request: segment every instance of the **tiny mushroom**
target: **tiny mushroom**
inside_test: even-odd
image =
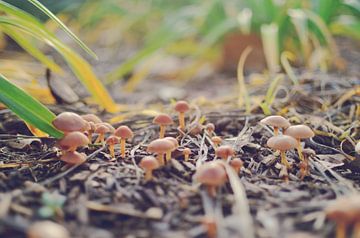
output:
[[[87,134],[90,144],[92,140],[92,136],[96,129],[96,126],[94,122],[88,122],[89,126],[89,129],[87,130]]]
[[[85,146],[89,144],[89,140],[88,139],[83,133],[76,131],[75,131],[64,135],[64,137],[58,141],[58,144],[62,150],[67,151],[75,151],[78,147]]]
[[[74,151],[72,152],[65,152],[60,158],[60,160],[67,163],[72,165],[81,164],[85,162],[86,160],[86,155],[85,153],[81,153]]]
[[[209,195],[213,197],[215,197],[217,188],[223,185],[227,180],[227,174],[224,167],[219,163],[215,161],[210,161],[212,162],[207,162],[201,165],[197,170],[194,176],[194,178],[196,181],[201,183],[206,186]]]
[[[98,143],[100,143],[104,144],[105,136],[105,134],[110,132],[109,128],[103,124],[96,124],[96,126],[95,133],[99,134],[96,140],[95,139],[95,144]]]
[[[193,136],[199,135],[202,131],[203,130],[203,126],[199,123],[194,123],[189,126],[190,130],[189,133]]]
[[[27,238],[70,238],[70,235],[67,229],[61,225],[51,221],[39,221],[30,225],[26,232],[27,234]]]
[[[360,233],[360,202],[359,204],[360,196],[358,195],[348,195],[350,196],[345,196],[337,199],[332,202],[326,207],[325,212],[328,219],[333,220],[336,224],[336,238],[342,238],[349,237],[346,233],[347,227],[355,223],[354,228],[353,237],[358,237]]]
[[[125,158],[125,144],[127,139],[131,139],[133,137],[133,133],[131,129],[127,126],[123,125],[124,126],[120,126],[115,130],[114,135],[118,137],[120,137],[121,151],[121,157],[124,158]]]
[[[171,152],[172,152],[178,148],[179,146],[177,139],[176,139],[173,137],[164,137],[166,138],[162,138],[168,140],[173,143],[174,147],[173,150],[167,152],[166,155],[166,161],[170,161],[171,159]]]
[[[114,146],[114,145],[119,143],[119,138],[117,136],[113,135],[109,136],[106,140],[106,144],[108,145],[110,154],[113,159],[115,157]]]
[[[278,134],[279,128],[281,128],[285,129],[291,125],[288,120],[281,116],[275,115],[271,116],[269,116],[261,120],[260,123],[271,126],[274,128],[274,135],[277,136]]]
[[[151,156],[147,156],[142,158],[139,165],[145,172],[145,181],[147,181],[152,180],[153,176],[153,170],[154,170],[160,167],[158,160],[155,157]]]
[[[174,109],[179,113],[179,117],[178,115],[179,121],[179,126],[182,131],[186,130],[185,129],[185,113],[190,109],[189,104],[185,101],[178,101],[175,105]]]
[[[279,150],[281,153],[281,163],[287,167],[288,168],[290,168],[290,165],[286,158],[285,152],[288,150],[295,148],[296,148],[297,144],[297,141],[293,137],[285,135],[277,135],[279,136],[274,136],[268,139],[267,143],[268,147],[273,148],[271,149]]]
[[[302,152],[301,139],[305,139],[313,137],[315,135],[314,133],[308,126],[304,125],[295,125],[287,128],[284,132],[285,135],[288,135],[294,137],[297,141],[297,149],[299,157],[299,158],[302,162],[304,159]]]
[[[183,150],[184,160],[187,161],[188,161],[189,157],[190,154],[191,156],[191,150],[188,148],[184,148]]]
[[[147,148],[147,151],[151,153],[157,153],[157,158],[160,165],[163,165],[164,163],[164,154],[170,151],[170,152],[175,149],[174,143],[169,140],[165,139],[156,139],[149,144]]]
[[[98,123],[97,125],[101,125],[99,124],[106,126],[108,128],[110,133],[114,133],[115,129],[112,125],[106,122],[100,122],[102,123]]]
[[[206,131],[207,131],[209,135],[213,135],[212,134],[215,130],[215,125],[213,123],[209,123],[205,125]]]
[[[88,122],[81,118],[78,114],[70,112],[63,112],[56,116],[56,117],[52,122],[55,128],[59,130],[64,132],[65,134],[71,132],[75,131],[79,131],[83,132],[89,128]]]
[[[102,123],[102,121],[99,117],[94,114],[85,114],[80,116],[86,121],[89,122],[93,122],[94,124],[101,123]]]
[[[234,150],[231,146],[227,145],[225,145],[218,147],[215,151],[216,156],[217,156],[221,158],[226,161],[228,158],[235,155],[235,151]]]
[[[172,119],[169,115],[165,114],[159,114],[153,119],[153,123],[159,125],[160,127],[159,139],[160,138],[164,138],[165,134],[166,126],[172,125],[173,124],[173,120]]]
[[[214,147],[215,148],[217,148],[222,141],[222,139],[221,138],[217,136],[213,136],[211,139],[212,143],[213,141]]]
[[[242,160],[238,158],[235,158],[230,161],[230,166],[234,169],[237,174],[239,173],[243,165],[243,161]]]

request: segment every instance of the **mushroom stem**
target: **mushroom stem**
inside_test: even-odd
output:
[[[88,139],[91,145],[92,138],[92,134],[94,134],[92,132],[88,132]]]
[[[169,162],[171,159],[171,151],[167,151],[169,152],[166,152],[166,160],[164,161]]]
[[[75,146],[71,146],[73,147],[68,147],[70,148],[66,151],[72,152],[76,151],[77,147]]]
[[[163,160],[164,154],[162,153],[158,153],[157,158],[158,161],[161,166],[164,165],[164,158]]]
[[[189,154],[185,154],[184,156],[184,160],[187,161],[189,160]]]
[[[144,177],[145,181],[149,181],[152,180],[153,176],[152,175],[152,170],[148,169],[150,170],[146,170],[145,173]]]
[[[214,197],[216,197],[216,192],[217,194],[216,187],[217,186],[214,186],[208,185],[207,188],[206,188],[209,195],[209,196]]]
[[[125,139],[121,138],[120,142],[121,150],[121,157],[124,158],[125,158]]]
[[[276,137],[279,133],[279,128],[275,126],[274,127],[274,134]]]
[[[289,170],[291,167],[288,161],[287,160],[285,153],[285,151],[280,151],[281,153],[280,152],[281,158],[281,163],[287,167]]]
[[[186,130],[185,129],[185,113],[183,112],[179,112],[179,126],[182,131]]]
[[[300,139],[297,138],[297,144],[298,142],[297,149],[297,150],[300,161],[304,161],[304,157],[302,153],[302,148],[301,144]]]
[[[342,221],[338,221],[337,223],[336,230],[336,238],[346,238],[346,222]]]
[[[354,226],[353,231],[353,238],[360,238],[360,221],[357,221]]]
[[[114,145],[110,144],[109,147],[109,151],[112,158],[116,157],[115,156],[114,147]]]
[[[104,134],[99,134],[99,135],[94,143],[97,144],[95,143],[100,143],[100,141],[103,145],[104,143]]]
[[[160,126],[159,138],[164,138],[165,134],[165,128],[166,130],[165,126],[161,125]]]

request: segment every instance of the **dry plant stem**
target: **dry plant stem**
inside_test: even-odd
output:
[[[182,131],[186,130],[185,129],[185,113],[181,112],[179,114],[179,126]]]
[[[346,238],[346,223],[343,221],[339,221],[337,222],[336,231],[336,238]]]
[[[304,157],[302,153],[302,148],[301,144],[300,139],[297,139],[298,144],[297,149],[298,154],[300,161],[304,161]]]
[[[160,126],[159,138],[164,138],[165,134],[165,126],[161,125]]]
[[[120,142],[121,146],[120,144],[121,148],[121,157],[124,158],[125,158],[125,139],[121,139]]]
[[[215,190],[217,190],[215,186],[212,186],[208,185],[207,188],[206,187],[208,193],[210,197],[216,197],[216,195],[217,191]]]
[[[279,128],[278,127],[274,127],[274,134],[276,137],[279,133]]]
[[[281,154],[281,163],[287,167],[289,170],[291,167],[288,161],[287,160],[285,153],[285,151],[281,151],[280,154],[281,152],[280,156]]]

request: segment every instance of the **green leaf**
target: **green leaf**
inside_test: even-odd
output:
[[[26,122],[46,133],[56,138],[63,138],[63,133],[55,128],[52,124],[53,119],[54,120],[55,116],[52,112],[39,102],[21,89],[7,80],[4,76],[0,74],[0,102],[5,105],[18,116]]]
[[[37,0],[27,0],[31,3],[36,7],[42,11],[44,13],[50,18],[60,25],[60,26],[70,37],[76,41],[81,48],[85,50],[88,54],[92,56],[93,58],[98,59],[97,55],[84,43],[66,26],[63,22],[59,19],[49,10]]]

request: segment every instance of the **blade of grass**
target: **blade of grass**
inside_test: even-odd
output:
[[[88,54],[92,56],[93,58],[98,59],[97,55],[71,31],[63,22],[59,19],[49,10],[42,4],[37,0],[27,0],[44,13],[50,18],[59,24],[62,29],[74,40],[75,40],[80,47],[85,50]]]
[[[244,68],[245,62],[248,56],[251,52],[252,51],[252,47],[248,46],[241,54],[237,69],[237,75],[239,91],[238,98],[238,106],[241,107],[245,102],[245,105],[246,113],[250,113],[251,109],[250,100],[247,90],[244,77]]]
[[[52,125],[55,115],[43,105],[35,99],[26,93],[21,89],[7,80],[4,76],[0,74],[0,102],[7,106],[7,107],[23,120],[29,124],[52,136],[56,138],[63,138],[63,133],[59,131]]]
[[[285,75],[279,74],[272,80],[272,81],[270,84],[265,97],[264,102],[261,103],[260,106],[263,111],[264,114],[267,115],[271,115],[271,108],[270,110],[271,105],[275,99],[277,93],[277,89],[281,81],[283,80],[284,76]]]
[[[288,51],[285,51],[281,54],[280,59],[281,63],[286,73],[290,79],[291,79],[295,86],[299,85],[298,79],[297,78],[294,72],[291,67],[290,63],[289,63],[288,59],[293,60],[295,60],[295,55]]]

